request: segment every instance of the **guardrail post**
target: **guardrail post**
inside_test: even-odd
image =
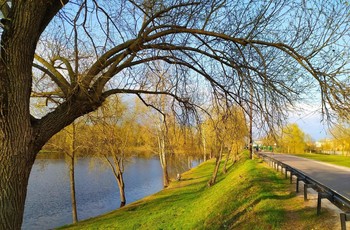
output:
[[[346,221],[350,221],[350,214],[348,213],[340,213],[341,229],[342,230],[346,230]]]
[[[312,188],[315,189],[315,185],[314,185],[310,183],[305,182],[304,185],[304,201],[307,201],[308,200],[307,195],[307,190],[308,188]]]
[[[293,172],[291,170],[290,172],[290,184],[292,184],[293,176]]]
[[[288,171],[286,166],[285,171],[285,179],[287,179],[287,175]]]
[[[317,215],[319,215],[321,211],[321,199],[326,198],[332,202],[334,201],[334,199],[332,195],[326,193],[318,192],[317,208]]]
[[[296,193],[300,192],[299,191],[299,177],[297,177],[296,182]]]
[[[341,230],[346,230],[346,214],[344,213],[340,213],[340,218],[341,226]]]
[[[318,193],[317,206],[317,215],[319,215],[321,211],[321,203],[322,195],[319,191]]]
[[[308,189],[310,184],[304,183],[304,201],[307,201],[308,200],[307,195],[307,189]]]

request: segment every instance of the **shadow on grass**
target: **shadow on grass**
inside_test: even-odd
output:
[[[231,225],[230,224],[230,229],[247,229],[252,230],[257,229],[261,230],[280,229],[288,230],[303,229],[335,229],[335,223],[329,220],[329,212],[325,211],[321,213],[321,215],[316,215],[314,208],[309,208],[309,207],[297,209],[298,210],[288,211],[288,216],[285,212],[282,207],[272,207],[269,209],[255,212],[254,215],[240,221]]]
[[[270,194],[266,195],[262,195],[258,197],[250,202],[245,204],[245,206],[246,208],[234,214],[228,218],[225,224],[226,225],[231,226],[244,215],[251,210],[262,201],[265,200],[287,200],[291,198],[292,196],[291,194],[285,195],[279,195]],[[278,210],[278,207],[275,208],[268,211],[275,212],[280,212],[280,210]]]
[[[199,179],[204,178],[208,178],[208,177],[206,174],[205,176],[197,177],[183,178],[182,178],[177,182],[186,181],[190,181]],[[174,183],[176,182],[175,180]]]

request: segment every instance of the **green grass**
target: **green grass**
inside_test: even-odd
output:
[[[320,223],[315,214],[315,209],[305,209],[303,201],[296,198],[290,187],[289,181],[283,179],[281,175],[269,168],[259,160],[247,160],[245,155],[237,164],[231,165],[226,175],[219,175],[217,184],[209,188],[207,184],[214,167],[214,161],[205,162],[198,167],[184,174],[181,181],[172,183],[170,187],[160,192],[107,214],[81,222],[76,225],[65,227],[69,229],[188,229],[289,229],[285,226],[296,226],[311,227]],[[304,222],[298,224],[299,219]]]
[[[349,156],[335,155],[317,154],[309,153],[306,153],[302,154],[295,154],[295,156],[299,156],[302,157],[319,161],[336,165],[341,166],[350,167],[350,158]]]

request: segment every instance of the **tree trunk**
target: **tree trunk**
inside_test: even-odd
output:
[[[35,154],[21,154],[28,152],[26,144],[22,142],[18,139],[18,141],[14,142],[13,141],[2,144],[0,152],[0,229],[20,229],[21,227],[24,209],[28,181],[31,169],[35,159]],[[18,138],[22,138],[20,134]]]
[[[121,172],[120,171],[117,177],[117,180],[119,189],[120,197],[120,207],[121,207],[125,206],[126,202],[125,191],[125,186],[123,178],[123,173]]]
[[[252,126],[253,124],[253,89],[251,85],[250,92],[250,97],[249,114],[249,155],[250,159],[253,159],[253,130]]]
[[[190,156],[188,156],[187,161],[188,165],[188,169],[191,169],[192,167],[192,157]]]
[[[222,158],[223,144],[221,144],[220,148],[219,153],[216,157],[216,162],[215,166],[214,171],[211,178],[208,183],[209,188],[210,187],[216,183],[217,176],[221,162]]]
[[[78,222],[77,207],[76,199],[75,182],[75,162],[76,142],[76,127],[74,121],[72,124],[72,129],[71,144],[70,153],[68,154],[69,158],[70,174],[70,183],[71,195],[72,213],[72,217],[73,223],[74,223]]]
[[[202,142],[203,146],[203,157],[204,163],[207,159],[207,155],[206,140],[204,135],[201,131]]]
[[[72,217],[73,223],[74,223],[78,222],[77,211],[76,199],[75,184],[75,157],[73,152],[72,154],[69,158],[70,164],[69,162],[70,170],[70,183],[71,195],[72,213]]]
[[[118,184],[119,191],[120,197],[120,207],[121,207],[125,206],[126,202],[125,189],[125,185],[123,177],[124,167],[123,162],[123,158],[118,158],[118,157],[114,151],[113,156],[114,167],[111,161],[109,159],[107,155],[105,155],[106,162],[108,163],[112,170],[116,180]]]
[[[160,156],[161,165],[163,174],[163,187],[166,188],[169,186],[169,181],[170,183],[168,171],[166,158],[165,153],[161,153]]]
[[[118,159],[116,155],[114,155],[114,162],[116,171],[115,172],[115,176],[118,184],[120,197],[120,207],[121,207],[125,206],[126,202],[125,189],[125,185],[123,177],[123,160],[122,158]]]
[[[20,33],[16,34],[16,39],[10,39],[11,35],[4,30],[2,33],[1,54],[0,67],[0,229],[19,229],[21,228],[28,181],[31,169],[34,162],[36,154],[40,148],[35,146],[35,133],[32,128],[32,122],[29,110],[29,101],[32,81],[31,78],[31,71],[32,59],[29,58],[31,53],[26,46],[31,46],[28,43],[29,38]],[[22,17],[16,20],[24,20]],[[29,28],[21,28],[22,31]]]
[[[239,151],[237,144],[236,146],[236,150],[234,155],[234,159],[233,163],[236,163],[238,161],[238,157]]]
[[[166,164],[163,168],[163,187],[166,188],[169,186],[169,181],[170,183],[168,171],[167,168],[167,167]]]
[[[163,187],[165,188],[169,186],[169,178],[167,166],[167,162],[165,146],[165,142],[164,138],[158,137],[158,142],[159,146],[158,149],[160,161],[163,173]]]
[[[232,148],[232,144],[228,153],[227,153],[223,168],[223,173],[226,174],[227,172],[227,166],[229,159],[230,154],[231,156]]]
[[[36,155],[49,137],[45,132],[40,132],[40,128],[36,130],[37,120],[30,115],[30,98],[32,83],[32,65],[37,42],[42,32],[54,16],[63,6],[68,0],[56,1],[11,1],[11,12],[7,17],[9,23],[2,27],[0,53],[1,58],[0,61],[0,229],[20,229],[22,222],[27,188],[30,172],[34,163]],[[44,138],[40,137],[42,135],[46,136]]]

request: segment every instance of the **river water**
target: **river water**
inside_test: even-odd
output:
[[[22,229],[48,229],[72,223],[72,218],[69,177],[69,169],[64,159],[37,159],[34,165],[30,176],[25,207],[24,217]],[[114,210],[119,207],[120,203],[118,186],[113,174],[106,164],[101,160],[97,158],[79,158],[75,164],[76,193],[78,216],[79,221],[85,219],[92,217]],[[124,175],[127,204],[157,192],[162,189],[162,172],[158,157],[145,158],[139,157],[131,157],[126,163]],[[191,161],[189,166],[187,159],[182,161],[177,161],[171,169],[172,174],[181,173],[189,169],[188,167],[197,165],[199,161]]]

